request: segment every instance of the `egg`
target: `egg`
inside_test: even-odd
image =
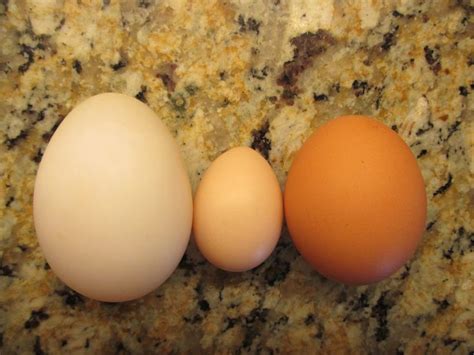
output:
[[[194,211],[193,230],[196,243],[203,256],[211,263],[220,268],[227,271],[239,272],[251,269],[262,263],[273,251],[278,241],[281,231],[283,215],[282,194],[278,181],[270,165],[259,153],[247,147],[238,147],[229,150],[218,157],[206,171],[197,189],[194,202]]]
[[[375,119],[363,116],[344,116],[332,120],[318,128],[309,138],[296,155],[289,171],[284,196],[286,221],[294,244],[301,254],[315,269],[328,278],[349,284],[366,284],[379,281],[394,273],[412,256],[424,232],[426,216],[426,195],[424,182],[415,158],[406,144],[396,133]]]
[[[192,194],[189,180],[176,143],[167,129],[153,111],[140,101],[122,94],[104,93],[90,98],[81,103],[68,114],[50,140],[37,172],[34,191],[34,222],[39,243],[47,261],[56,275],[71,288],[86,296],[97,300],[113,302],[132,300],[145,295],[163,283],[176,268],[186,249],[190,235],[192,223]]]

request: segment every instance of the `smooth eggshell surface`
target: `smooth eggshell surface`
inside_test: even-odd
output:
[[[283,214],[282,195],[277,179],[272,169],[265,159],[258,152],[246,147],[239,147],[230,150],[218,157],[207,170],[199,185],[195,196],[193,229],[196,243],[199,249],[206,259],[216,266],[224,270],[237,272],[251,269],[259,265],[270,255],[277,243],[281,232]]]
[[[365,284],[378,281],[392,274],[412,256],[424,232],[426,215],[426,196],[424,182],[415,158],[409,148],[397,134],[377,120],[362,116],[345,116],[330,121],[316,130],[297,154],[291,167],[285,189],[285,212],[287,224],[294,243],[304,258],[325,276],[349,284]]]
[[[189,180],[173,137],[152,110],[138,100],[124,95],[108,93],[92,97],[81,103],[68,114],[53,136],[45,152],[37,174],[34,195],[34,215],[35,227],[41,248],[52,269],[62,281],[78,292],[93,299],[112,302],[131,300],[145,295],[163,283],[175,269],[183,255],[189,240],[192,221],[192,195]]]

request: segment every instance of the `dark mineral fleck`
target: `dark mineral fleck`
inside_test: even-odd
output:
[[[28,133],[26,130],[22,130],[19,135],[14,138],[8,138],[5,142],[6,145],[8,149],[9,150],[13,148],[19,143],[24,140],[28,137]]]
[[[81,295],[71,289],[63,289],[65,290],[56,291],[56,293],[62,297],[64,301],[65,304],[69,306],[74,308],[74,307],[84,303],[84,301]]]
[[[117,71],[127,66],[127,61],[123,59],[120,59],[118,62],[112,65],[111,64],[111,68],[115,71]]]
[[[147,103],[146,95],[147,89],[147,87],[146,86],[142,86],[140,92],[135,95],[135,99],[136,98],[141,101],[145,103]]]
[[[296,86],[299,75],[307,69],[312,63],[314,58],[324,53],[330,46],[334,45],[336,41],[332,35],[328,32],[323,30],[319,30],[315,33],[307,32],[291,39],[290,43],[294,46],[293,56],[292,60],[285,63],[282,71],[277,80],[277,84],[284,87],[288,92],[295,94],[298,90]],[[286,100],[282,97],[285,102]]]
[[[27,329],[33,329],[39,326],[40,322],[49,318],[49,315],[41,309],[36,311],[35,310],[31,312],[30,318],[24,323],[24,328]]]
[[[319,94],[313,93],[313,99],[316,101],[328,101],[328,96],[325,94]]]
[[[209,311],[210,309],[209,303],[205,300],[200,300],[198,303],[200,309],[205,312]]]
[[[269,130],[269,123],[267,120],[262,126],[261,128],[252,132],[253,140],[251,144],[251,148],[256,150],[260,152],[266,160],[267,159],[269,158],[269,152],[271,149],[271,141],[266,136]]]
[[[41,337],[37,336],[35,337],[35,341],[33,349],[35,355],[45,355],[45,352],[42,350],[40,338]]]
[[[430,67],[430,68],[436,75],[441,70],[441,66],[439,50],[435,47],[434,49],[428,46],[425,46],[424,49],[425,58]]]
[[[246,31],[254,32],[258,35],[259,34],[261,22],[260,22],[255,19],[251,17],[248,17],[246,21],[243,15],[239,15],[238,19],[237,21],[240,27],[240,32],[248,32]]]
[[[449,188],[452,185],[453,177],[450,172],[448,175],[448,179],[446,183],[441,186],[433,193],[433,197],[434,197],[441,194],[445,193]]]
[[[174,92],[176,86],[176,82],[175,71],[177,67],[178,66],[174,63],[167,63],[160,68],[158,73],[157,75],[162,81],[168,92]]]
[[[77,74],[81,74],[82,70],[82,65],[80,61],[78,60],[74,60],[72,66],[76,72]]]
[[[0,267],[0,276],[14,277],[13,276],[13,269],[8,265],[4,265]]]
[[[459,89],[459,93],[461,96],[465,96],[465,98],[468,94],[468,91],[466,87],[464,86],[460,86]]]
[[[368,85],[367,81],[358,80],[354,80],[352,84],[352,88],[354,91],[355,96],[358,97],[365,94],[369,89],[369,85]]]

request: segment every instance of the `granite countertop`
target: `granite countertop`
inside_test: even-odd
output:
[[[474,224],[473,155],[474,26],[472,1],[350,1],[281,1],[277,0],[189,1],[78,1],[1,0],[0,11],[0,354],[90,353],[291,353],[472,353],[474,349]],[[54,276],[37,245],[32,218],[32,196],[35,174],[47,142],[62,119],[75,105],[89,96],[106,91],[122,92],[144,101],[161,117],[179,143],[194,189],[202,173],[222,151],[237,145],[248,145],[260,151],[272,165],[282,186],[295,152],[315,127],[340,114],[371,114],[391,127],[405,139],[416,156],[426,182],[428,209],[426,232],[414,258],[389,279],[371,286],[351,287],[324,279],[301,259],[284,230],[276,250],[264,264],[249,273],[225,273],[208,264],[191,244],[174,275],[159,289],[138,301],[112,305],[89,300],[69,289]]]

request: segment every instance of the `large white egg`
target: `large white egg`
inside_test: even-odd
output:
[[[70,112],[54,134],[45,152],[36,177],[34,196],[34,222],[40,246],[51,268],[62,281],[78,292],[93,299],[112,302],[131,300],[143,296],[161,285],[174,271],[183,255],[188,244],[192,222],[192,194],[189,180],[176,143],[168,130],[152,110],[138,100],[121,94],[105,93],[87,99]]]

